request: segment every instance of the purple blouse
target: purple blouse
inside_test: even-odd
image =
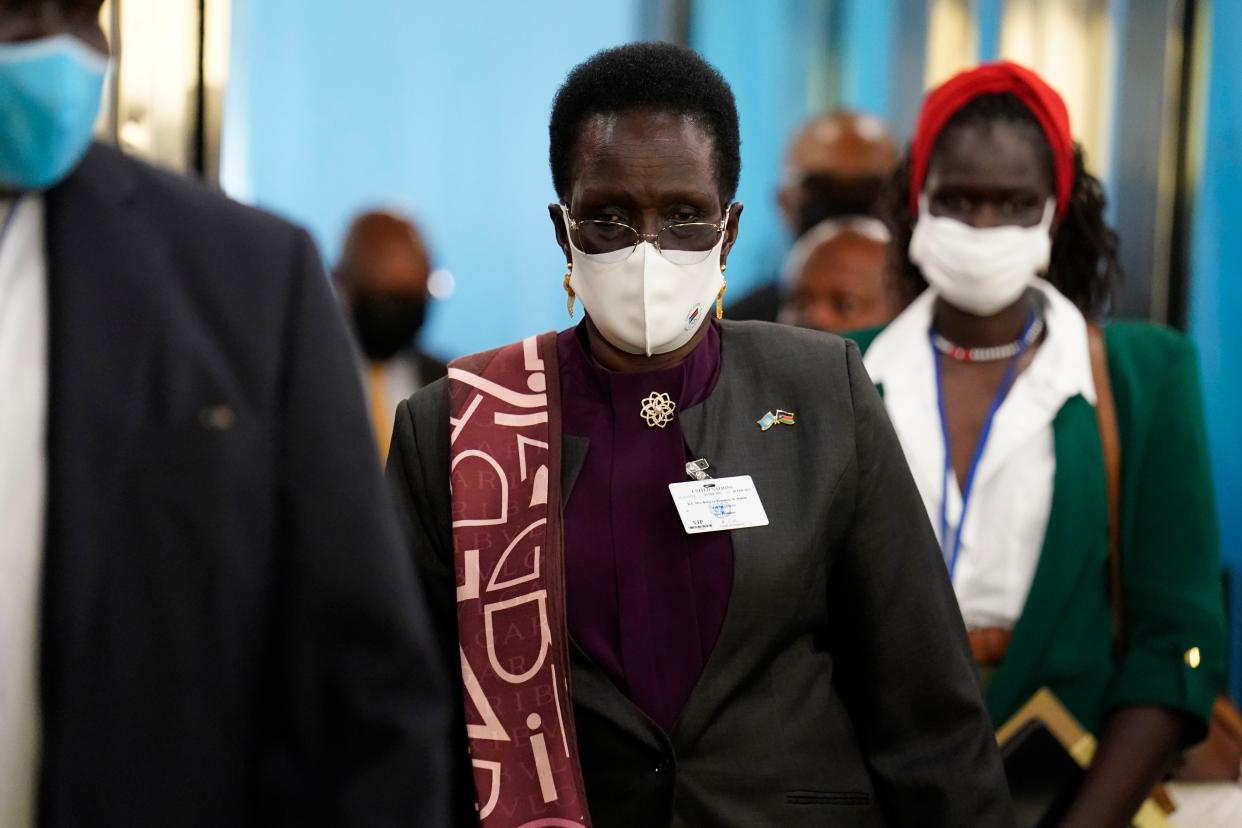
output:
[[[686,360],[672,368],[640,373],[617,373],[601,367],[590,354],[584,324],[558,334],[564,433],[589,439],[589,449],[566,506],[564,521],[568,626],[571,637],[640,709],[667,732],[671,732],[715,644],[722,625],[732,585],[733,551],[729,533],[686,534],[666,485],[688,480],[684,466],[690,458],[678,417],[664,428],[648,426],[641,415],[642,401],[653,392],[665,392],[675,401],[677,414],[706,400],[716,384],[721,363],[721,337],[715,324]]]

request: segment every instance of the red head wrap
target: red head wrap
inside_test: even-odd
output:
[[[1068,112],[1061,96],[1033,71],[1008,61],[982,65],[958,74],[928,93],[919,114],[911,149],[912,169],[910,210],[917,216],[920,192],[928,171],[930,156],[937,138],[951,117],[976,98],[987,94],[1008,93],[1019,99],[1038,121],[1051,147],[1055,174],[1056,213],[1058,219],[1063,218],[1068,207],[1074,176],[1073,145]]]

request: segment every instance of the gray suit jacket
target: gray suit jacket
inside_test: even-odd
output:
[[[579,751],[595,826],[997,826],[1013,824],[1007,788],[951,585],[904,456],[854,344],[833,336],[757,322],[724,323],[722,376],[708,401],[679,413],[691,456],[709,458],[716,476],[752,475],[771,524],[732,532],[735,571],[731,599],[717,645],[673,733],[663,733],[576,646],[573,650],[572,681]],[[427,585],[447,668],[458,664],[450,516],[447,384],[442,381],[425,388],[399,407],[389,472],[411,531],[412,553]],[[580,437],[563,440],[563,497],[567,499],[589,446]],[[457,781],[464,825],[473,822],[472,792],[462,724]],[[760,432],[754,419],[775,407],[797,412],[797,424]]]

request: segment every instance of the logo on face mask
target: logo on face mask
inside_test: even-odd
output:
[[[689,330],[697,327],[701,317],[701,305],[696,304],[687,316],[684,330]]]

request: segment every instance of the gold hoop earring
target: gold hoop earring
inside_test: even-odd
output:
[[[716,319],[719,320],[723,319],[723,305],[722,301],[727,289],[727,282],[723,283],[716,299]],[[722,277],[726,269],[726,266],[722,264],[721,269]]]
[[[563,287],[567,295],[567,304],[568,314],[571,319],[574,317],[575,311],[574,307],[575,301],[575,293],[571,286],[572,262],[566,264],[568,269],[564,277],[563,283]]]

